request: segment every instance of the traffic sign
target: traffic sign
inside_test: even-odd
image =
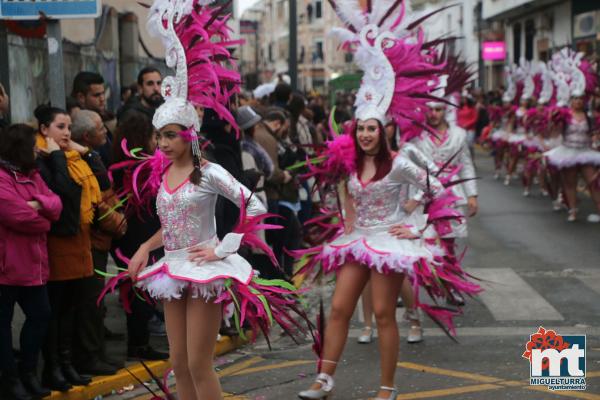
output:
[[[0,19],[12,19],[29,20],[39,18],[40,12],[51,18],[57,19],[78,18],[97,18],[101,13],[101,0],[0,0]]]

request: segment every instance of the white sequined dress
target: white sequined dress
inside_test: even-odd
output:
[[[418,210],[408,215],[404,210],[403,206],[410,196],[409,188],[412,184],[423,191],[428,189],[428,173],[403,155],[398,155],[394,158],[391,171],[379,181],[362,182],[355,171],[348,180],[348,191],[354,202],[356,217],[353,232],[344,234],[324,246],[319,258],[326,273],[338,270],[344,263],[354,261],[382,273],[396,272],[401,273],[412,273],[413,265],[420,260],[431,262],[436,256],[440,256],[443,252],[439,247],[439,253],[435,254],[436,245],[428,241],[435,241],[435,234],[431,234],[431,229],[423,231],[427,224],[427,216]],[[391,227],[398,224],[405,225],[419,238],[416,239],[398,239],[388,232]],[[429,176],[429,188],[436,195],[442,193],[444,189],[440,182],[433,176]]]
[[[600,166],[600,151],[594,150],[591,146],[592,142],[591,138],[589,125],[587,119],[577,120],[573,118],[566,128],[563,139],[562,144],[544,153],[549,164],[559,169],[573,167],[581,165],[589,165]]]
[[[175,188],[169,188],[165,175],[157,197],[157,210],[161,223],[165,256],[139,273],[137,286],[147,290],[153,298],[167,299],[180,298],[184,290],[189,289],[194,297],[209,299],[220,295],[224,288],[225,279],[233,279],[242,284],[249,284],[254,274],[252,266],[243,258],[236,253],[240,246],[243,234],[228,233],[220,243],[216,234],[215,207],[218,195],[224,196],[239,206],[243,191],[245,200],[250,198],[246,213],[250,216],[266,213],[264,207],[257,198],[222,167],[213,163],[206,163],[202,168],[202,177],[200,185],[196,185],[187,180]],[[188,260],[188,249],[198,246],[215,249],[215,254],[223,259],[201,264]]]

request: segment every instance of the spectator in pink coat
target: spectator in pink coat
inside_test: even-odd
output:
[[[26,125],[16,124],[5,129],[0,138],[0,375],[0,398],[4,399],[27,400],[50,396],[50,391],[42,387],[37,375],[37,362],[51,312],[46,288],[49,272],[46,236],[52,222],[58,219],[62,208],[61,199],[48,188],[35,168],[35,130]],[[15,303],[19,304],[26,317],[20,336],[20,363],[17,367],[13,354],[11,327]]]

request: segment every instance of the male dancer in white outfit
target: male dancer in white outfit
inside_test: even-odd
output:
[[[454,156],[453,161],[442,172],[440,177],[446,176],[456,169],[460,168],[454,179],[468,179],[467,181],[452,186],[453,194],[460,198],[455,205],[465,217],[474,217],[478,210],[477,188],[475,170],[471,155],[468,147],[466,131],[454,124],[450,125],[446,118],[446,103],[430,102],[428,106],[427,121],[430,127],[435,130],[437,136],[425,131],[418,137],[414,138],[411,142],[427,156],[440,168],[450,159]],[[449,257],[455,257],[455,238],[466,238],[468,233],[466,219],[459,221],[452,221],[448,232],[442,235],[443,240]],[[461,296],[453,292],[450,301],[461,305],[465,302]]]

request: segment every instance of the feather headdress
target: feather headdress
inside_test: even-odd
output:
[[[197,138],[201,123],[195,107],[212,108],[220,117],[228,122],[238,131],[234,118],[226,106],[232,94],[239,92],[240,78],[228,48],[242,42],[231,40],[227,22],[230,16],[222,14],[225,7],[211,7],[212,0],[156,0],[151,8],[148,21],[148,29],[150,33],[161,38],[166,48],[166,64],[175,70],[176,74],[165,78],[162,85],[162,93],[166,100],[157,110],[153,119],[153,124],[158,130],[169,124],[179,124],[187,128],[183,137],[192,142],[194,154],[199,155],[200,151]]]
[[[363,11],[358,0],[329,0],[332,6],[346,27],[334,29],[332,33],[341,39],[345,48],[354,52],[356,64],[365,72],[356,99],[356,118],[363,120],[376,119],[385,124],[390,118],[400,126],[418,125],[421,129],[425,126],[424,115],[428,100],[440,100],[430,93],[438,86],[438,76],[444,74],[444,64],[436,65],[431,57],[426,55],[427,45],[420,24],[427,18],[437,12],[406,17],[407,2],[402,0],[376,0],[367,2],[367,10]]]
[[[570,97],[580,97],[588,95],[592,93],[598,82],[598,78],[592,66],[587,60],[583,59],[584,54],[580,52],[576,52],[566,46],[561,51],[554,54],[551,61],[552,73],[552,77],[557,89],[557,105],[562,106],[566,106]]]

